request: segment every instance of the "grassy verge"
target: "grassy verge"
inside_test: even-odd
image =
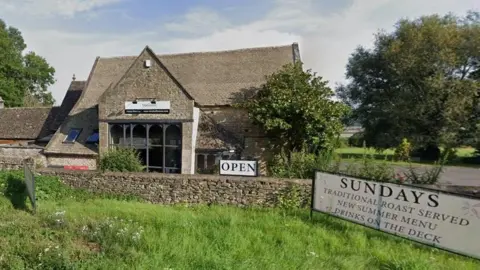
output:
[[[148,204],[123,198],[98,198],[93,195],[63,187],[55,178],[38,177],[39,188],[45,195],[40,199],[37,215],[31,215],[25,209],[11,203],[12,193],[19,197],[19,192],[11,192],[18,174],[1,173],[0,180],[5,196],[0,197],[0,269],[357,269],[479,269],[479,262],[424,246],[317,213],[313,222],[309,221],[307,209],[286,213],[278,209],[239,208],[220,206],[164,206]]]

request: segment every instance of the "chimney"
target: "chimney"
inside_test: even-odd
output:
[[[4,99],[3,101],[2,97],[0,97],[0,109],[3,109],[4,107]]]

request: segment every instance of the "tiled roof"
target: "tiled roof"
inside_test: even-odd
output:
[[[59,111],[59,107],[16,107],[14,108],[6,108],[0,109],[0,139],[32,140],[34,140],[40,137],[48,135],[49,127],[53,121],[57,112]]]
[[[159,59],[171,73],[200,106],[217,105],[229,105],[235,103],[239,98],[243,98],[243,92],[260,88],[265,81],[265,76],[279,70],[284,64],[293,63],[297,44],[282,46],[254,48],[225,51],[189,53],[164,55],[158,55]],[[80,98],[65,121],[47,146],[45,153],[96,154],[96,150],[89,147],[84,141],[92,131],[98,127],[98,112],[97,108],[99,99],[108,87],[117,83],[138,56],[123,56],[125,57],[96,58],[85,87]],[[82,133],[75,143],[67,145],[62,143],[69,129],[74,127],[83,129]],[[201,146],[204,142],[199,142]]]
[[[199,105],[228,105],[234,103],[239,95],[244,91],[260,87],[265,81],[265,76],[270,75],[281,68],[284,64],[292,63],[294,51],[293,45],[265,47],[213,52],[205,52],[163,55],[157,55],[159,59]],[[98,99],[109,86],[116,83],[125,73],[137,56],[122,56],[124,57],[97,58],[92,69],[85,94],[79,102],[77,109],[89,108],[98,104]]]
[[[226,150],[238,148],[241,148],[241,144],[237,138],[226,130],[222,128],[218,125],[204,112],[200,109],[200,117],[199,121],[197,137],[196,142],[196,149],[215,150]]]

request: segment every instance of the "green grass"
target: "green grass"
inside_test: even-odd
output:
[[[360,155],[364,153],[365,152],[364,148],[358,147],[345,147],[347,148],[342,148],[336,149],[336,152],[340,154],[355,154]],[[464,148],[458,148],[456,152],[458,157],[469,157],[473,155],[475,151],[475,149],[470,147],[466,147]],[[395,149],[387,149],[383,151],[378,152],[374,149],[370,147],[367,151],[368,154],[379,154],[387,156],[393,156],[394,154]]]
[[[39,177],[39,188],[49,185],[56,187],[49,190],[52,196],[39,201],[37,214],[33,215],[22,208],[14,208],[11,202],[12,193],[0,199],[0,269],[244,269],[446,269],[480,269],[480,262],[434,249],[317,213],[312,223],[308,218],[308,210],[301,210],[287,214],[277,209],[240,208],[221,206],[163,206],[119,199],[96,198],[85,193],[81,193],[50,183],[57,182],[54,178]],[[2,173],[0,179],[5,191],[14,183],[10,174]]]
[[[335,150],[336,153],[341,155],[342,159],[346,161],[352,161],[361,157],[365,153],[374,157],[374,159],[381,161],[387,160],[389,164],[396,165],[409,165],[411,163],[405,162],[397,161],[393,161],[394,149],[387,149],[383,151],[377,151],[373,148],[367,148],[366,152],[365,149],[360,147],[347,147],[343,148],[339,148]],[[449,166],[473,167],[475,168],[480,167],[480,165],[474,164],[467,164],[462,162],[461,158],[472,157],[476,149],[469,147],[465,147],[463,148],[458,148],[456,154],[457,158],[445,164]],[[411,164],[422,165],[432,165],[433,162],[420,161],[412,160]]]

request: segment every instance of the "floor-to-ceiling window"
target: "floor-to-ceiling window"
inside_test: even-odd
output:
[[[181,154],[182,132],[180,124],[147,124],[124,123],[120,124],[109,124],[110,137],[109,142],[110,147],[130,147],[137,150],[142,161],[145,166],[147,171],[169,173],[181,173]]]

